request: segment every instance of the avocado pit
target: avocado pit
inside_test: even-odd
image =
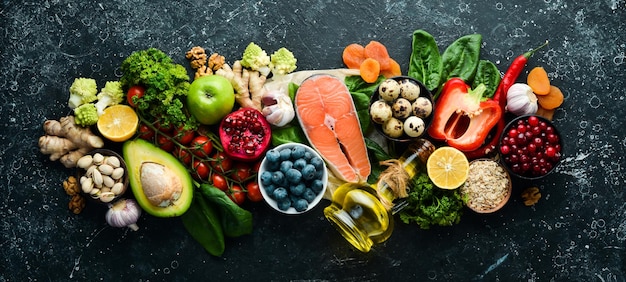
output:
[[[183,188],[181,180],[176,173],[166,166],[152,162],[145,162],[141,164],[140,179],[144,194],[150,203],[155,206],[162,207],[166,207],[171,205],[178,200],[181,195]]]

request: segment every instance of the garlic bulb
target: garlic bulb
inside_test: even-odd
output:
[[[279,127],[284,126],[293,120],[295,116],[295,110],[292,102],[289,96],[285,94],[282,90],[268,90],[262,98],[262,102],[263,106],[262,112],[268,122],[271,124]]]
[[[131,199],[123,199],[123,198],[110,205],[108,210],[105,216],[106,221],[110,226],[115,227],[129,227],[134,231],[138,231],[138,227],[136,223],[139,218],[141,214],[141,209],[135,201]]]
[[[507,93],[507,105],[506,110],[518,116],[525,115],[535,114],[538,109],[537,97],[533,92],[531,87],[529,85],[522,83],[514,83],[509,89]]]

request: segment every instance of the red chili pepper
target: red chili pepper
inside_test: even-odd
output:
[[[526,65],[529,58],[538,50],[544,47],[548,44],[548,40],[544,44],[515,58],[509,67],[501,80],[495,93],[492,99],[498,102],[504,114],[507,98],[507,93],[509,88],[514,84]],[[465,152],[466,157],[470,159],[480,158],[494,151],[499,140],[501,134],[505,126],[504,115],[497,124],[496,130],[493,136],[488,137],[489,140],[479,148],[473,151]]]

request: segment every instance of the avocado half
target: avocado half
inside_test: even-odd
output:
[[[179,216],[186,212],[191,205],[193,194],[193,184],[191,176],[183,164],[172,155],[149,142],[143,139],[127,140],[123,145],[123,156],[126,163],[129,177],[129,183],[135,198],[144,211],[156,217],[174,217]],[[168,197],[168,201],[156,201],[154,197],[164,197],[169,196],[168,191],[162,192],[148,189],[149,182],[158,183],[175,183],[179,188],[173,197]],[[164,185],[168,188],[173,185]],[[142,178],[142,173],[145,174]]]

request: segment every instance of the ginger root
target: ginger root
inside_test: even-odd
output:
[[[76,167],[77,160],[95,148],[102,148],[104,145],[104,140],[100,137],[91,132],[90,128],[78,126],[75,122],[74,116],[69,115],[56,120],[46,120],[43,125],[45,135],[40,137],[38,142],[41,153],[48,155],[51,161],[55,161],[59,160],[66,168],[71,168]]]
[[[222,76],[229,80],[235,91],[235,98],[238,104],[242,107],[247,107],[254,108],[260,111],[262,110],[262,99],[266,90],[263,87],[267,78],[267,77],[258,71],[254,71],[243,68],[240,61],[234,61],[232,68],[226,63],[219,69],[214,74]]]

